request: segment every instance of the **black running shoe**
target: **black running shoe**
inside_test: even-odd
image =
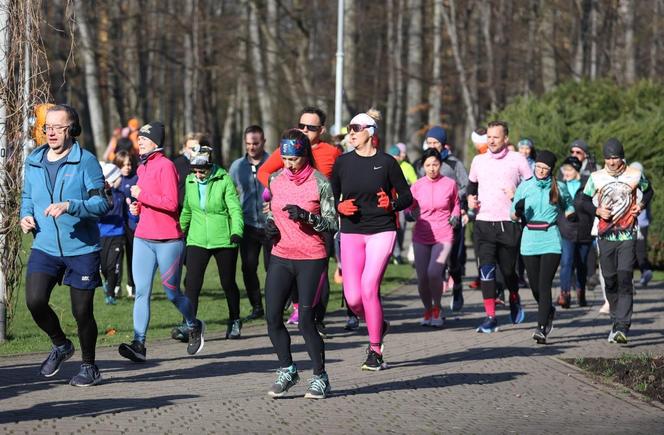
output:
[[[189,337],[187,349],[187,353],[190,355],[194,355],[198,353],[203,349],[204,345],[204,335],[206,326],[204,322],[200,320],[197,320],[197,325],[191,328],[189,332]]]
[[[146,362],[146,349],[144,343],[134,340],[129,344],[123,343],[118,347],[118,351],[121,356],[130,360],[134,362]]]
[[[460,283],[455,283],[453,287],[453,296],[450,305],[450,309],[454,312],[460,311],[463,307],[464,303],[463,290],[463,285]]]
[[[67,339],[64,345],[58,346],[53,346],[51,351],[46,359],[41,365],[40,370],[41,375],[45,377],[51,377],[58,373],[63,362],[69,359],[74,354],[75,350],[72,342]]]
[[[548,336],[553,329],[553,321],[555,317],[556,311],[555,307],[551,306],[548,317],[547,318],[547,322],[545,326],[544,331],[545,335]]]
[[[264,317],[264,310],[263,308],[259,306],[260,307],[255,307],[253,308],[251,313],[244,318],[244,322],[262,318]]]
[[[322,338],[324,339],[327,338],[327,334],[326,327],[325,323],[321,321],[316,321],[315,324],[316,329],[321,337]]]
[[[230,321],[227,326],[226,339],[237,339],[241,338],[241,331],[242,325],[241,320],[237,319],[233,321]]]
[[[538,326],[532,337],[539,344],[546,344],[546,338],[547,336],[545,332],[545,327],[541,326]]]
[[[277,370],[277,377],[274,383],[268,392],[268,395],[275,398],[283,397],[291,387],[297,384],[299,380],[299,376],[296,369],[294,365],[289,368],[281,368]]]
[[[185,324],[187,323],[184,323],[180,325],[175,327],[171,330],[171,338],[178,341],[184,342],[188,342],[189,333],[190,328]]]
[[[374,371],[378,371],[387,368],[387,364],[385,364],[382,354],[379,354],[369,347],[367,350],[367,357],[364,363],[361,368],[363,370]]]
[[[81,365],[79,373],[73,377],[70,381],[70,385],[74,386],[83,387],[92,386],[100,383],[102,379],[99,370],[97,366],[93,364],[87,364],[85,363]]]
[[[348,316],[344,329],[348,331],[353,331],[358,329],[359,327],[359,318],[353,315],[354,316]]]

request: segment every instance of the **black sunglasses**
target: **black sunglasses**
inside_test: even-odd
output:
[[[301,123],[298,124],[298,129],[301,130],[305,130],[305,129],[311,132],[319,132],[322,126],[318,125],[319,126],[314,125],[310,125]]]
[[[375,127],[374,125],[356,124],[351,124],[349,125],[348,126],[348,130],[358,133],[367,128],[371,127]]]

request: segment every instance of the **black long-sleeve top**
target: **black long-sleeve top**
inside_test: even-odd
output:
[[[379,150],[375,155],[368,157],[361,156],[354,151],[344,154],[336,160],[330,180],[336,204],[341,201],[354,198],[359,211],[351,216],[340,215],[341,219],[340,232],[345,233],[370,234],[396,230],[396,212],[411,206],[412,196],[408,184],[398,163],[393,157]],[[382,189],[390,197],[393,210],[387,211],[379,207],[377,194]]]

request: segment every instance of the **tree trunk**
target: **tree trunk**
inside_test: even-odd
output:
[[[195,100],[195,74],[194,53],[195,47],[193,34],[197,30],[193,24],[195,13],[197,0],[186,0],[184,14],[186,18],[186,23],[191,23],[191,25],[185,24],[184,35],[184,121],[184,127],[185,133],[195,132],[194,120]]]
[[[660,62],[662,39],[662,33],[661,29],[664,24],[664,20],[662,19],[662,15],[664,12],[664,0],[654,0],[653,9],[653,15],[652,32],[650,50],[650,61],[649,76],[653,81],[658,75],[658,66]]]
[[[480,6],[480,10],[482,25],[482,33],[485,45],[486,67],[486,80],[491,107],[491,111],[495,112],[497,108],[497,100],[495,88],[495,75],[494,71],[495,67],[494,58],[494,50],[491,31],[491,26],[492,10],[490,0],[482,0],[482,4]],[[503,26],[500,23],[498,27]]]
[[[545,92],[550,91],[556,85],[556,69],[555,46],[555,8],[550,4],[546,3],[542,5],[542,10],[540,26],[540,49],[542,82]]]
[[[597,26],[598,16],[597,5],[595,0],[590,0],[591,4],[590,25],[591,38],[590,61],[590,79],[594,81],[597,77],[598,67],[598,58],[599,54],[598,49],[598,39]]]
[[[357,14],[358,6],[351,0],[345,0],[344,5],[344,30],[343,45],[344,49],[343,94],[344,103],[343,118],[348,120],[362,109],[358,107],[356,99],[356,56],[353,54],[357,52],[357,43],[359,38],[357,26]]]
[[[624,83],[631,84],[636,81],[636,47],[634,37],[635,5],[634,0],[620,0],[619,7],[619,12],[621,16],[624,27],[624,32],[623,56],[625,64],[624,71]]]
[[[404,40],[403,24],[404,18],[403,5],[401,0],[395,0],[393,11],[396,15],[396,27],[394,28],[396,41],[393,53],[394,59],[395,80],[396,80],[394,91],[395,95],[394,119],[392,136],[394,141],[402,141],[403,134],[402,125],[403,127],[404,104],[404,75],[403,60],[404,56],[403,52]],[[415,150],[420,148],[415,145]]]
[[[232,133],[233,115],[237,110],[237,98],[239,86],[236,86],[236,89],[228,96],[228,104],[224,119],[223,132],[221,139],[221,151],[222,161],[226,163],[229,167],[231,157],[232,147]],[[243,142],[244,138],[242,138]]]
[[[99,86],[97,78],[98,74],[91,34],[85,16],[85,7],[82,2],[76,2],[77,9],[76,22],[80,36],[81,46],[81,51],[84,67],[85,80],[87,99],[94,145],[97,156],[102,156],[106,147],[106,132],[104,124],[104,120],[103,109],[100,96]]]
[[[422,37],[422,0],[411,0],[409,3],[409,20],[408,29],[407,52],[408,59],[407,66],[406,103],[407,110],[406,119],[406,130],[409,137],[410,146],[420,147],[421,143],[422,115],[423,92],[421,78],[423,68]]]
[[[443,30],[442,14],[443,0],[433,0],[433,15],[432,36],[433,40],[432,59],[432,82],[429,91],[429,104],[428,125],[440,125],[442,118],[442,94],[443,90],[442,81],[442,70],[443,48],[442,40]]]

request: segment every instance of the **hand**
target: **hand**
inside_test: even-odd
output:
[[[33,230],[36,230],[36,224],[34,218],[31,216],[25,216],[20,222],[21,230],[22,228],[23,233],[27,234],[29,232]]]
[[[421,211],[419,207],[420,206],[417,206],[412,208],[410,213],[414,220],[420,219]]]
[[[570,212],[572,213],[567,213],[565,214],[566,218],[569,222],[578,222],[578,219],[579,221],[577,214],[574,212]]]
[[[286,211],[290,220],[297,221],[301,221],[306,222],[309,220],[310,214],[309,212],[296,205],[288,204],[282,208],[282,211]]]
[[[50,204],[44,211],[44,216],[51,216],[56,218],[66,213],[69,207],[69,202],[61,202],[59,203]]]
[[[515,203],[515,210],[514,214],[519,218],[520,218],[524,215],[525,209],[525,198],[521,199]]]
[[[468,208],[472,210],[476,210],[480,208],[481,204],[476,195],[469,195],[467,196]]]
[[[230,237],[230,242],[233,244],[239,245],[241,243],[242,239],[242,237],[236,234],[232,234]]]
[[[280,236],[280,231],[273,220],[272,219],[268,219],[265,226],[265,232],[266,236],[270,239],[278,239]]]
[[[467,213],[464,213],[461,218],[461,220],[464,226],[467,226],[470,220],[470,219]]]
[[[131,186],[130,191],[132,197],[138,199],[141,192],[142,191],[140,187],[136,185],[132,185],[134,186]]]
[[[598,207],[596,210],[596,215],[605,220],[611,220],[611,210],[607,208],[602,207]]]
[[[631,207],[630,212],[633,216],[638,217],[642,210],[640,206],[640,204],[636,203]]]
[[[448,221],[452,227],[452,228],[456,228],[459,226],[460,222],[460,217],[458,216],[450,216],[449,220]]]
[[[337,209],[340,214],[346,216],[351,216],[356,213],[359,209],[355,204],[355,198],[349,199],[343,201],[338,204]]]
[[[383,189],[382,188],[377,192],[378,202],[378,207],[383,209],[386,211],[390,211],[391,209],[390,199]]]
[[[138,216],[140,213],[140,203],[135,201],[133,203],[130,198],[127,198],[126,201],[129,206],[129,213],[134,216]]]

